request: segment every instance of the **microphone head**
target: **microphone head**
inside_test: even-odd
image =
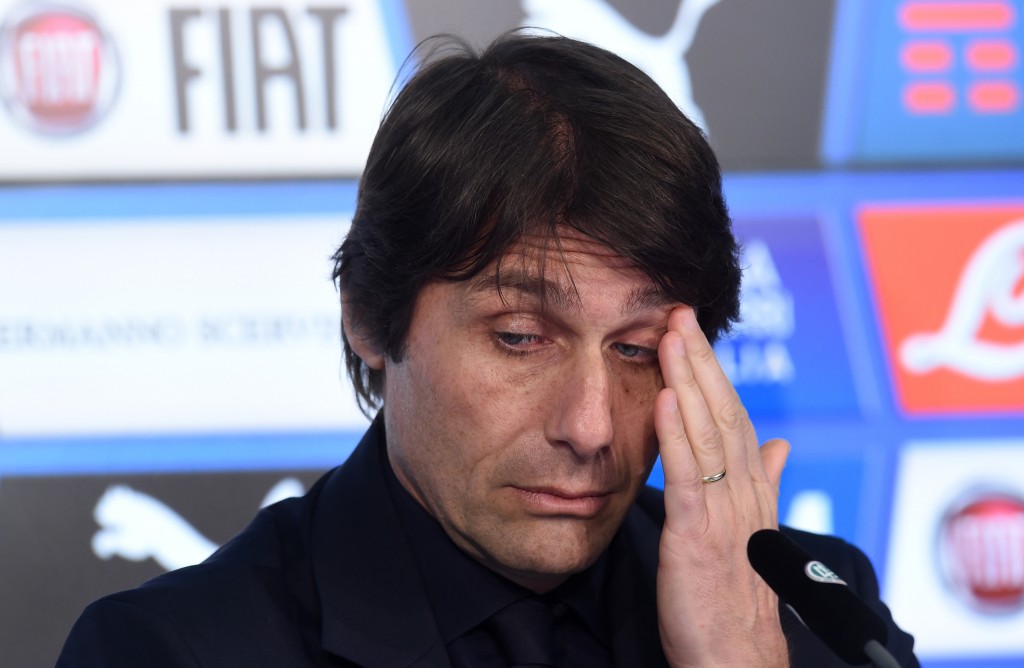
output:
[[[755,532],[748,541],[748,557],[753,568],[777,594],[828,647],[847,663],[862,664],[870,660],[863,650],[868,641],[875,640],[884,646],[888,638],[887,627],[880,617],[872,610],[840,579],[828,568],[779,531],[767,529]]]

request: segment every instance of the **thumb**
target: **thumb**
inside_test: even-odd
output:
[[[778,490],[779,485],[784,467],[790,453],[791,447],[788,441],[777,438],[766,441],[760,448],[761,460],[769,480],[775,489]]]

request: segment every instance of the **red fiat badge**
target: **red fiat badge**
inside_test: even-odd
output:
[[[45,134],[64,135],[79,133],[95,125],[108,111],[117,91],[120,77],[117,55],[112,41],[92,15],[83,9],[64,4],[33,3],[15,7],[0,28],[0,96],[15,118],[28,128]]]

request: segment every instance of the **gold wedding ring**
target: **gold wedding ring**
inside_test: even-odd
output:
[[[702,477],[702,484],[708,484],[718,482],[724,478],[726,474],[726,470],[723,471],[715,475]]]

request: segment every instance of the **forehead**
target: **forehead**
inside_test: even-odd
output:
[[[609,247],[570,228],[559,227],[556,235],[527,234],[511,246],[505,253],[469,282],[467,288],[472,296],[483,297],[496,294],[503,299],[538,298],[545,306],[563,309],[578,309],[582,304],[583,296],[598,293],[599,297],[621,301],[623,310],[660,307],[674,302],[644,271]]]
[[[545,265],[552,260],[557,260],[556,269],[571,270],[572,265],[602,267],[625,272],[635,272],[642,276],[641,270],[610,247],[572,228],[564,226],[557,226],[555,234],[529,233],[522,236],[493,264],[502,267],[518,264],[527,268],[538,269],[541,264]]]

